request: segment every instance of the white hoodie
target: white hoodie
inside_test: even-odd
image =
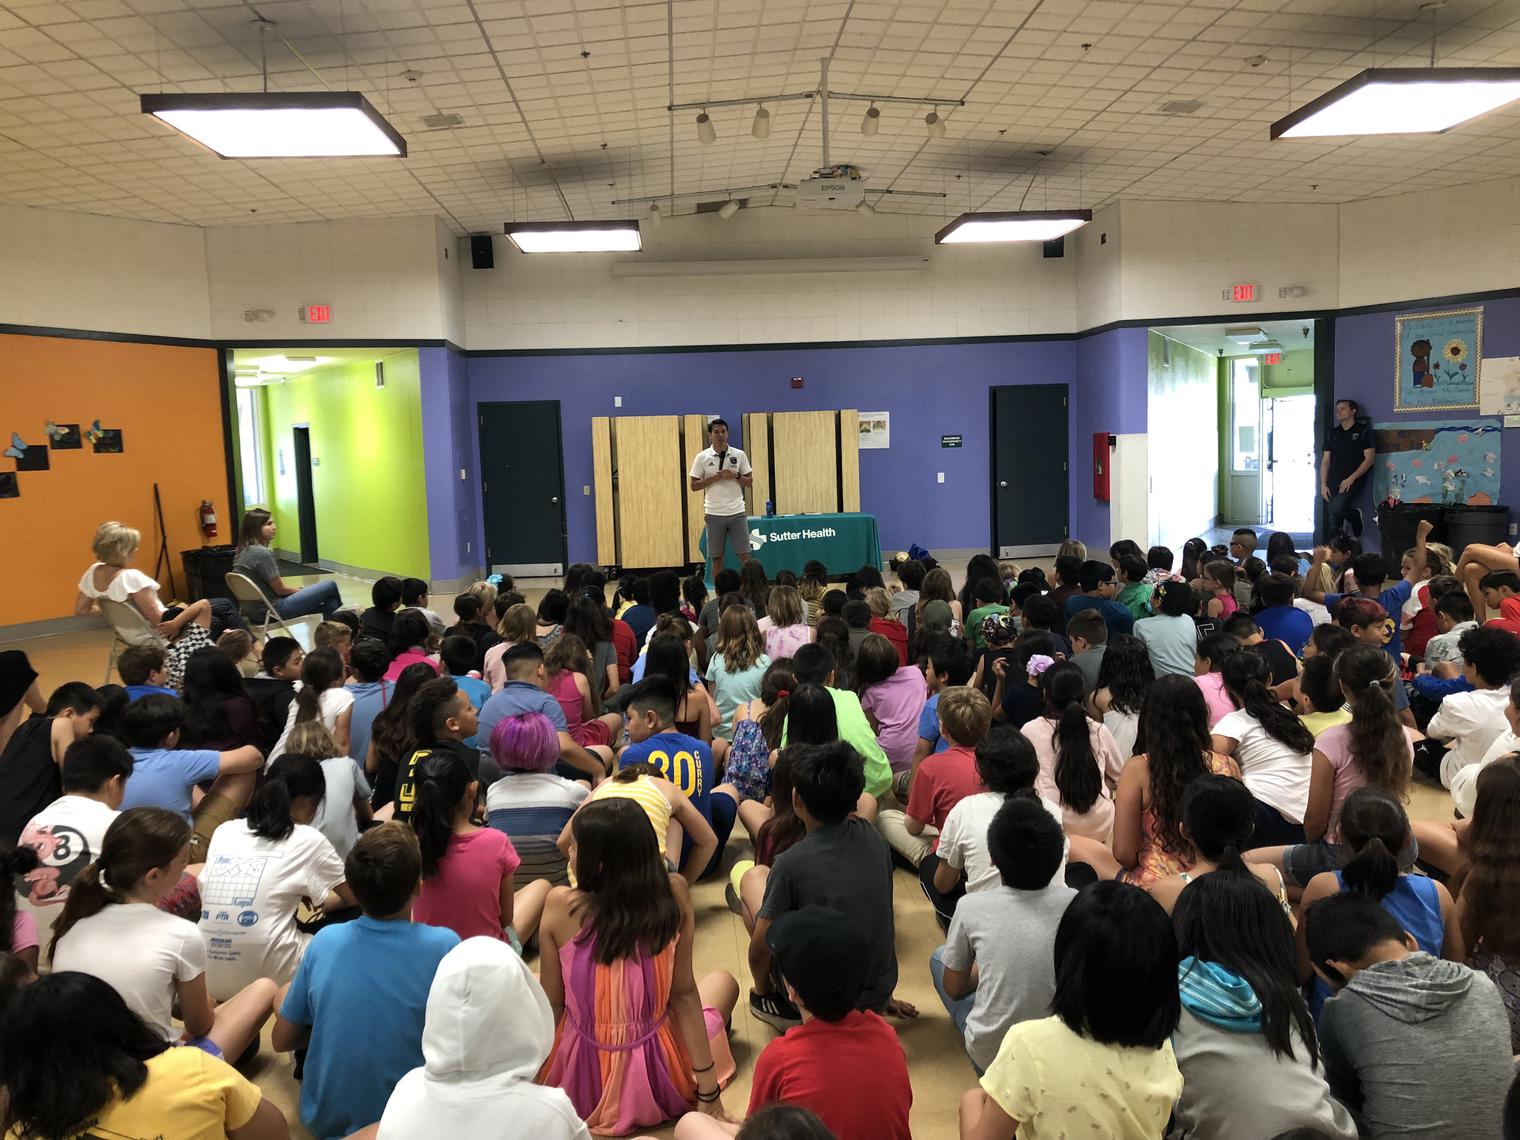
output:
[[[564,1091],[531,1083],[553,1045],[554,1021],[546,995],[521,959],[504,941],[476,936],[460,943],[440,962],[430,990],[422,1042],[425,1065],[406,1074],[393,1091],[380,1122],[379,1137],[403,1140],[429,1135],[488,1140],[591,1140]]]

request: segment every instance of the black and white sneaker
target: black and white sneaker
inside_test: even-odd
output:
[[[788,1029],[802,1024],[801,1014],[797,1007],[783,996],[776,993],[761,995],[752,991],[749,996],[749,1004],[751,1015],[782,1033]]]

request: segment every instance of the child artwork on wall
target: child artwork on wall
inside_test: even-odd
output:
[[[59,424],[49,420],[45,429],[50,441],[49,445],[52,450],[73,450],[82,448],[82,441],[80,428],[79,424]]]
[[[1499,502],[1501,440],[1502,434],[1498,423],[1471,423],[1440,421],[1425,421],[1375,425],[1374,489],[1376,501],[1422,504],[1493,505]]]
[[[1478,409],[1480,372],[1483,328],[1483,309],[1479,307],[1396,317],[1396,372],[1395,411]]]
[[[123,452],[123,442],[122,431],[118,429],[102,428],[99,419],[92,422],[91,427],[85,434],[92,444],[93,451],[98,454],[116,454]]]
[[[32,471],[49,470],[50,464],[47,449],[39,444],[27,444],[18,432],[12,432],[10,444],[2,453],[7,457],[15,458],[16,471]]]
[[[19,498],[19,483],[17,475],[13,472],[0,472],[0,499]]]

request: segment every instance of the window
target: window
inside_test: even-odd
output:
[[[241,490],[244,508],[266,503],[263,443],[262,403],[257,388],[238,387],[236,391],[242,485]]]
[[[1260,469],[1261,439],[1261,410],[1259,361],[1253,357],[1232,359],[1230,372],[1232,472],[1255,472]]]

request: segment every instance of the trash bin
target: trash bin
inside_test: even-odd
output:
[[[1486,506],[1453,506],[1444,510],[1444,540],[1458,555],[1465,546],[1475,543],[1490,545],[1508,544],[1509,507],[1501,505]]]
[[[1381,551],[1396,561],[1393,569],[1397,570],[1397,559],[1414,546],[1416,532],[1419,522],[1429,520],[1436,526],[1430,540],[1439,542],[1448,541],[1443,536],[1448,508],[1440,504],[1399,504],[1377,508],[1376,519],[1381,538]]]
[[[225,582],[225,574],[232,570],[236,551],[236,545],[211,546],[182,551],[182,561],[185,574],[188,600],[231,598],[231,593]]]

